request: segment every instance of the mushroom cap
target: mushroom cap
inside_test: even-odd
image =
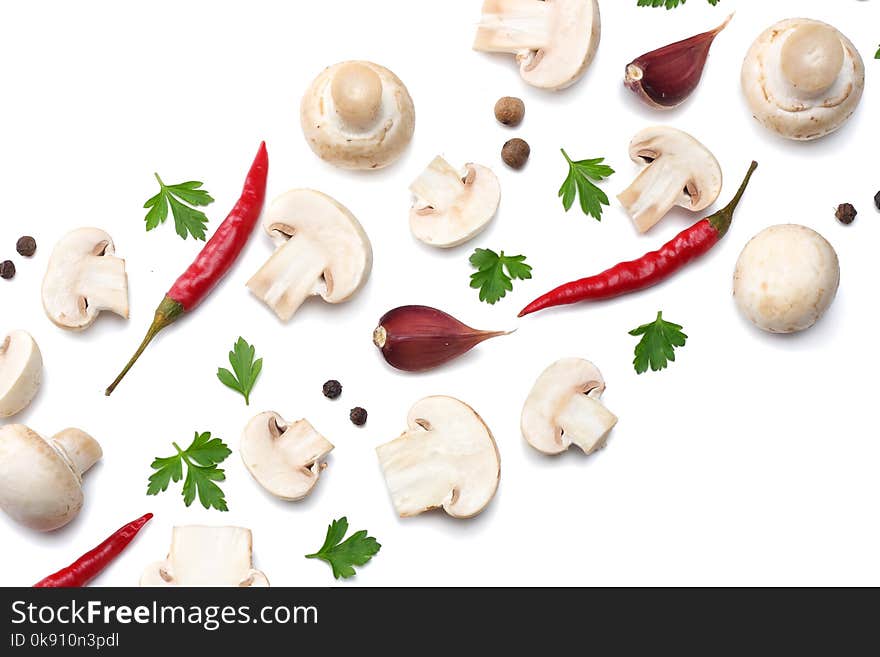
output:
[[[501,191],[498,179],[489,168],[473,163],[466,164],[464,172],[457,171],[442,156],[437,156],[409,188],[415,197],[415,203],[410,211],[410,228],[415,237],[426,244],[442,248],[454,247],[470,240],[482,231],[496,214],[500,201]]]
[[[268,587],[269,583],[265,575],[252,567],[252,535],[250,529],[230,526],[210,526],[190,525],[173,528],[170,552],[165,560],[148,565],[141,577],[139,586],[252,587]]]
[[[376,450],[395,509],[401,517],[413,516],[429,510],[442,507],[451,517],[468,518],[479,514],[493,498],[500,478],[500,458],[492,433],[478,414],[468,405],[454,398],[443,396],[430,396],[415,403],[410,410],[407,420],[408,429],[398,438],[380,446]]]
[[[274,496],[291,501],[300,500],[307,496],[317,483],[322,470],[327,466],[322,459],[335,447],[304,419],[290,424],[275,412],[264,412],[251,419],[243,433],[239,450],[244,463],[250,473],[259,484]]]
[[[792,333],[810,328],[820,319],[833,302],[839,285],[840,273],[837,254],[825,238],[812,229],[796,224],[770,226],[751,239],[744,248],[737,263],[734,278],[734,296],[740,311],[759,328],[772,333]]]
[[[51,321],[61,328],[83,331],[95,321],[102,310],[110,310],[124,318],[128,317],[128,297],[125,261],[114,256],[115,248],[111,237],[103,230],[96,228],[81,228],[72,231],[59,240],[50,257],[42,287],[42,299],[45,312]]]
[[[522,435],[532,447],[546,454],[558,454],[567,450],[571,444],[577,444],[587,455],[604,446],[609,432],[617,422],[617,418],[606,409],[599,400],[605,389],[604,380],[599,370],[589,361],[579,358],[566,358],[549,365],[538,378],[524,404],[521,419]]]
[[[415,112],[412,100],[404,83],[389,69],[369,61],[346,61],[328,67],[316,77],[302,98],[301,109],[301,125],[308,144],[320,158],[336,166],[348,169],[376,169],[388,166],[398,159],[412,138],[415,125]]]
[[[278,248],[268,261],[247,284],[249,289],[271,307],[282,320],[288,320],[307,297],[320,295],[326,302],[333,304],[344,302],[356,293],[366,281],[372,268],[372,249],[369,239],[358,221],[348,209],[327,195],[311,189],[295,189],[282,194],[271,205],[263,220],[264,228]]]
[[[865,73],[864,63],[858,51],[849,39],[832,26],[820,21],[803,18],[793,18],[778,22],[762,33],[750,48],[743,63],[741,79],[744,93],[755,118],[769,129],[786,138],[797,140],[814,140],[839,129],[856,110],[864,89]]]
[[[0,418],[10,417],[24,409],[31,401],[38,391],[41,380],[43,363],[40,349],[30,334],[22,330],[16,330],[9,333],[0,343]]]

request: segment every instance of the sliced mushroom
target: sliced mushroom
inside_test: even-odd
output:
[[[388,166],[400,157],[414,134],[415,114],[413,102],[405,86],[397,76],[386,68],[368,61],[346,61],[327,68],[315,79],[303,97],[301,105],[301,121],[303,132],[310,147],[320,158],[336,166],[348,169],[376,169]]]
[[[243,433],[239,450],[245,466],[257,482],[271,494],[285,500],[294,501],[302,499],[311,493],[326,465],[323,459],[335,448],[329,441],[316,431],[308,421],[303,419],[290,424],[275,412],[264,412],[254,417],[248,424]]]
[[[410,227],[416,238],[427,244],[442,248],[454,247],[468,241],[481,232],[496,214],[500,200],[501,190],[497,177],[489,168],[473,163],[465,164],[465,172],[459,172],[438,155],[411,185],[410,190],[416,198],[410,213]]]
[[[77,429],[66,429],[47,440],[24,425],[11,424],[0,426],[0,507],[17,522],[38,531],[50,531],[66,525],[79,513],[83,503],[82,475],[103,456],[100,446],[92,437]]]
[[[321,296],[327,303],[336,304],[346,301],[362,287],[369,275],[372,265],[372,249],[366,233],[350,211],[327,195],[308,189],[296,189],[283,194],[274,201],[264,218],[264,228],[277,247],[273,255],[247,283],[247,287],[284,321],[288,321],[309,296]]]
[[[408,430],[395,440],[380,446],[376,450],[395,509],[401,517],[413,516],[435,508],[443,508],[448,515],[457,518],[468,518],[479,514],[493,498],[500,478],[500,459],[492,433],[478,414],[468,405],[454,398],[443,396],[433,396],[422,399],[411,408],[407,420]]]
[[[57,243],[51,255],[42,287],[42,299],[45,312],[51,321],[61,328],[73,330],[82,330],[92,325],[101,311],[108,310],[128,319],[128,283],[124,260],[114,256],[115,250],[111,237],[105,231],[95,228],[80,228],[69,233]]]
[[[655,126],[643,130],[632,139],[629,148],[630,157],[635,162],[646,166],[631,186],[619,195],[618,199],[642,234],[658,223],[675,205],[696,212],[707,208],[718,199],[722,186],[722,173],[719,163],[709,150],[688,133],[667,126]]]
[[[37,392],[41,383],[43,361],[39,347],[30,334],[22,330],[14,330],[0,344],[0,419],[12,416],[26,408]]]
[[[568,87],[581,77],[594,57],[601,37],[601,22],[597,0],[483,0],[482,20],[478,28],[473,48],[478,51],[514,54],[520,66],[521,77],[530,85],[544,89],[557,90]]]
[[[605,388],[605,383],[600,372],[591,362],[578,358],[566,358],[553,363],[539,376],[524,405],[521,418],[522,435],[532,447],[546,454],[553,455],[564,452],[573,444],[581,448],[585,454],[590,454],[605,446],[609,434],[617,422],[617,417],[607,410],[600,400]]]
[[[819,21],[802,18],[793,18],[776,23],[760,35],[748,52],[743,64],[741,80],[744,93],[755,118],[766,127],[784,137],[795,140],[815,140],[840,128],[855,111],[862,97],[865,80],[865,66],[860,54],[851,41],[834,27]]]
[[[253,568],[252,557],[252,535],[250,529],[231,526],[207,526],[191,525],[173,527],[171,548],[166,559],[148,566],[140,579],[140,586],[240,587],[269,587],[269,581],[262,572]]]

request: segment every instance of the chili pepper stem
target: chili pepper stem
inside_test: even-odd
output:
[[[727,206],[717,212],[707,219],[719,235],[719,239],[727,233],[731,225],[734,213],[747,187],[754,172],[758,166],[757,162],[753,161],[750,166],[748,171],[736,194]]]

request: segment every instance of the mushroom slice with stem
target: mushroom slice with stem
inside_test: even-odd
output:
[[[0,343],[0,418],[11,417],[27,407],[37,392],[41,383],[43,361],[39,347],[30,334],[22,330],[15,330],[8,334]]]
[[[604,446],[609,433],[617,423],[617,417],[605,408],[600,399],[605,389],[605,383],[600,372],[591,362],[578,358],[566,358],[553,363],[539,376],[524,405],[521,418],[522,435],[532,447],[546,454],[553,455],[564,452],[573,444],[579,446],[588,455]]]
[[[208,526],[190,525],[173,527],[170,551],[166,559],[148,566],[141,577],[139,586],[239,587],[269,587],[269,581],[262,572],[253,568],[252,557],[252,534],[250,529],[231,526]]]
[[[598,0],[483,0],[482,19],[472,48],[478,51],[514,54],[520,66],[521,77],[532,86],[552,90],[565,89],[580,78],[594,57],[600,41],[601,27]]]
[[[296,189],[283,194],[274,201],[265,216],[263,226],[276,245],[276,251],[257,273],[248,281],[247,287],[274,311],[281,320],[288,321],[309,296],[321,296],[327,303],[336,304],[346,301],[360,289],[368,277],[372,266],[372,251],[368,237],[352,213],[329,196],[310,189]]]
[[[410,228],[416,238],[429,245],[444,248],[454,247],[468,241],[481,232],[497,213],[501,192],[498,179],[489,168],[476,164],[467,164],[463,173],[456,170],[443,157],[437,156],[411,185],[410,190],[415,197],[415,203],[410,212]]]
[[[282,499],[292,501],[303,499],[311,493],[326,465],[324,459],[335,447],[305,419],[290,424],[275,412],[264,412],[254,417],[247,425],[243,433],[239,450],[245,466],[257,482],[271,494]]]
[[[336,166],[348,169],[376,169],[386,167],[399,158],[411,140],[415,125],[415,112],[412,100],[403,82],[387,68],[368,61],[347,61],[330,66],[317,76],[303,97],[301,105],[301,125],[308,144],[318,157]]]
[[[47,440],[24,425],[10,424],[0,427],[0,507],[17,522],[37,531],[50,531],[66,525],[79,513],[83,503],[82,475],[103,456],[100,446],[92,437],[77,429],[66,429]]]
[[[45,312],[51,321],[61,328],[72,330],[82,330],[92,325],[101,311],[108,310],[128,319],[128,283],[124,260],[114,256],[115,250],[111,237],[105,231],[95,228],[80,228],[69,233],[57,243],[51,255],[42,287],[42,299]]]
[[[646,232],[663,218],[675,205],[694,212],[704,210],[717,200],[722,188],[722,173],[719,163],[709,150],[688,133],[667,126],[654,126],[639,132],[632,140],[629,147],[630,158],[635,162],[646,166],[630,187],[618,195],[618,199],[632,219],[640,233]]]
[[[495,494],[500,476],[500,459],[492,433],[478,414],[468,405],[454,398],[443,396],[431,396],[418,401],[410,410],[407,421],[408,429],[398,438],[377,448],[377,453],[395,509],[401,517],[413,516],[432,509],[442,508],[453,518],[470,518],[483,511]]]
[[[855,111],[862,97],[865,80],[865,66],[860,54],[851,41],[831,25],[811,19],[793,18],[776,23],[760,35],[747,53],[742,67],[741,82],[748,103],[756,119],[769,129],[786,138],[796,140],[815,140],[840,128]]]

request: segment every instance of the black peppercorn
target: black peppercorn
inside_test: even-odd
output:
[[[350,410],[350,419],[352,423],[358,426],[362,426],[366,423],[368,414],[364,408],[360,407],[356,407]]]
[[[16,249],[19,254],[25,257],[29,257],[33,256],[36,250],[36,243],[33,237],[29,236],[21,236],[16,243]]]
[[[329,380],[323,384],[323,392],[324,396],[330,399],[336,399],[340,396],[342,391],[342,387],[339,381],[335,380]]]
[[[848,202],[843,204],[839,205],[835,213],[835,216],[841,224],[850,225],[855,219],[858,213],[854,206]]]
[[[521,169],[526,163],[530,155],[530,147],[528,143],[522,139],[518,138],[514,138],[505,143],[501,153],[503,162],[514,169]]]
[[[874,199],[875,205],[879,211],[880,209],[880,192],[879,192],[875,195]]]
[[[0,263],[0,278],[6,279],[10,279],[14,277],[16,272],[15,266],[13,262],[9,260],[7,260]]]

